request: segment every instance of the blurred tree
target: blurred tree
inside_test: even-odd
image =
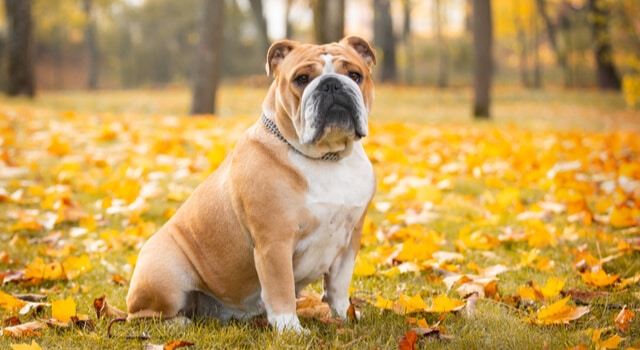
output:
[[[285,38],[289,38],[289,39],[293,38],[294,33],[293,32],[293,26],[291,22],[290,16],[291,10],[293,3],[294,0],[286,0],[285,19]]]
[[[129,32],[122,34],[125,44],[129,46],[129,51],[124,53],[124,68],[132,77],[132,81],[137,85],[148,83],[158,86],[165,85],[176,81],[176,78],[188,81],[193,71],[195,57],[191,54],[197,44],[198,32],[198,15],[203,15],[198,7],[199,0],[155,0],[146,2],[141,6],[128,6],[122,15],[122,30]],[[130,39],[130,44],[125,43]]]
[[[312,0],[315,39],[318,44],[336,42],[343,38],[344,34],[345,4],[345,0]]]
[[[621,91],[621,81],[614,64],[611,40],[608,30],[609,16],[609,12],[603,1],[595,0],[589,0],[588,4],[591,14],[590,18],[593,38],[594,43],[593,50],[596,67],[598,87],[603,90],[610,90]]]
[[[376,46],[380,47],[382,52],[381,67],[379,75],[379,79],[383,82],[389,82],[396,81],[397,77],[396,62],[396,50],[395,45],[396,41],[394,36],[390,5],[390,0],[374,0],[374,42]]]
[[[266,54],[270,46],[270,40],[268,34],[267,25],[267,21],[264,15],[263,8],[263,4],[262,0],[249,0],[250,2],[253,18],[256,25],[258,36],[258,40],[263,52]]]
[[[216,111],[216,95],[218,84],[220,80],[223,49],[223,22],[225,10],[225,2],[218,0],[201,0],[201,5],[200,16],[198,25],[199,29],[199,38],[197,47],[195,53],[195,68],[193,74],[193,88],[192,97],[191,114],[214,114]]]
[[[557,63],[563,72],[564,85],[569,88],[572,83],[572,70],[569,63],[569,55],[571,54],[572,38],[571,17],[578,11],[566,0],[557,1],[553,3],[552,9],[555,8],[556,16],[555,20],[549,12],[549,4],[547,0],[536,0],[536,7],[545,24],[549,45],[554,53],[556,58]]]
[[[549,43],[556,56],[556,59],[559,65],[564,68],[566,65],[566,57],[563,51],[559,47],[557,37],[557,24],[553,20],[548,12],[546,0],[536,0],[536,7],[545,24]]]
[[[491,0],[473,0],[473,21],[472,25],[473,31],[474,63],[474,89],[473,116],[476,118],[490,118],[490,104],[491,82],[494,69],[493,65],[492,50],[493,32],[492,27]]]
[[[88,89],[96,89],[98,86],[98,57],[99,55],[97,43],[97,32],[95,18],[93,11],[93,0],[83,0],[83,8],[86,18],[86,23],[84,37],[87,53],[88,63],[87,86]]]
[[[5,80],[6,74],[2,73],[4,72],[4,60],[5,42],[6,38],[5,40],[4,32],[0,29],[0,74],[0,87],[0,91],[5,91]]]
[[[36,58],[39,75],[38,84],[47,88],[66,88],[70,87],[83,88],[87,87],[88,59],[85,37],[87,24],[87,18],[83,1],[75,0],[40,0],[34,2],[33,8],[34,26],[34,40],[36,47]],[[93,5],[102,0],[91,0]]]
[[[436,37],[436,42],[438,53],[438,76],[437,85],[440,89],[448,86],[448,71],[449,55],[447,43],[445,41],[443,35],[443,29],[446,25],[446,10],[442,0],[435,0],[435,5],[433,9],[433,13],[435,25]]]
[[[523,19],[524,15],[521,10],[522,6],[514,7],[515,13],[514,17],[515,23],[517,30],[517,35],[518,41],[516,45],[515,50],[519,52],[519,66],[521,83],[525,87],[531,86],[528,69],[528,52],[527,33],[524,24],[527,22]]]
[[[531,26],[533,33],[533,38],[532,42],[534,66],[533,75],[533,88],[542,88],[542,77],[540,57],[540,31],[539,20],[538,16],[536,16],[534,11],[530,11],[533,13],[530,17],[531,22]]]
[[[414,82],[415,72],[414,51],[414,47],[412,37],[411,25],[412,0],[402,0],[403,10],[403,21],[402,40],[405,46],[406,53],[405,78],[407,84],[412,85]]]
[[[24,95],[32,98],[35,94],[34,51],[31,10],[32,6],[32,0],[5,0],[5,6],[8,25],[7,51],[8,55],[7,73],[7,95],[12,96]]]
[[[591,78],[593,69],[587,55],[591,51],[593,44],[589,21],[589,14],[583,2],[571,2],[568,0],[561,0],[558,10],[558,17],[559,39],[558,43],[560,49],[564,51],[566,56],[566,67],[564,71],[564,84],[566,87],[587,86],[592,84]]]

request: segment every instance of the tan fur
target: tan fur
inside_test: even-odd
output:
[[[260,313],[267,309],[278,315],[295,314],[296,283],[293,272],[294,265],[299,258],[295,251],[297,244],[315,230],[319,223],[317,218],[305,207],[306,193],[309,186],[305,177],[289,159],[291,147],[275,137],[258,120],[238,141],[235,149],[225,160],[192,194],[171,219],[148,241],[140,252],[127,297],[128,318],[152,317],[173,318],[179,315],[203,315],[226,318]],[[351,65],[358,65],[364,76],[362,87],[365,102],[369,105],[373,98],[373,87],[369,73],[371,62],[359,56],[357,48],[337,43],[319,46],[284,41],[274,44],[268,54],[267,71],[274,73],[275,77],[263,104],[265,112],[272,112],[282,134],[287,138],[296,138],[295,123],[301,92],[292,88],[289,73],[301,69],[313,74],[322,68],[323,61],[315,58],[322,52],[330,52],[335,58],[335,71],[341,73]],[[358,250],[362,228],[363,213],[348,245],[352,260]],[[364,42],[371,55],[374,51]],[[259,302],[261,296],[264,304]]]

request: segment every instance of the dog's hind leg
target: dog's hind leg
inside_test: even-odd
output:
[[[167,239],[172,240],[169,235],[162,235],[162,231],[150,238],[141,251],[138,258],[138,262],[133,274],[127,297],[127,303],[128,319],[151,317],[158,317],[164,319],[169,319],[177,316],[185,308],[189,294],[194,288],[193,276],[183,267],[191,265],[175,242],[166,243]],[[168,250],[167,247],[174,247]]]

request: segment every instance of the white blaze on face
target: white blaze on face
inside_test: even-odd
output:
[[[324,59],[325,63],[323,70],[323,74],[334,73],[335,73],[335,70],[333,66],[333,56],[330,54],[322,54],[320,57]]]

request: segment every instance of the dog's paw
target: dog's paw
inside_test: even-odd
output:
[[[355,321],[360,320],[360,313],[350,301],[349,299],[344,299],[346,300],[337,301],[330,305],[331,311],[331,316],[339,318],[344,320]]]
[[[268,316],[269,324],[280,333],[289,332],[293,332],[306,335],[310,334],[310,331],[301,326],[300,322],[298,318],[295,314],[286,314],[282,315],[278,315]]]

